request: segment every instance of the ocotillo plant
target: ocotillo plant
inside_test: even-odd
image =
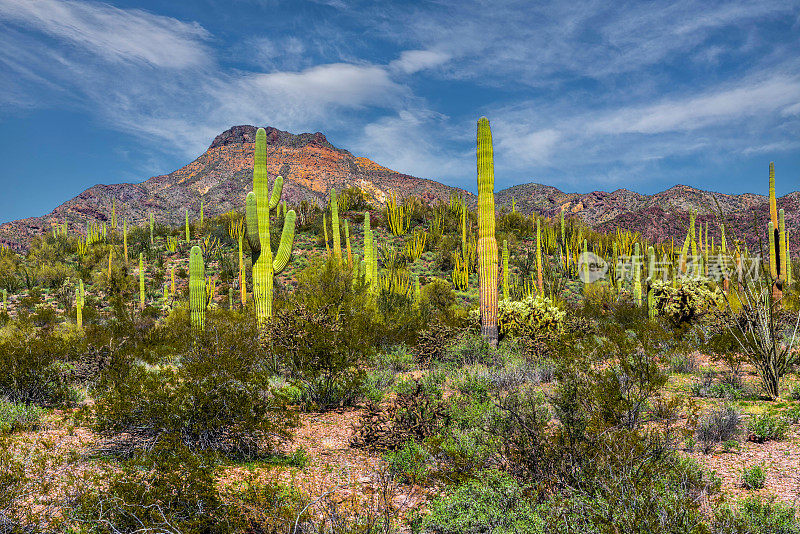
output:
[[[508,249],[507,240],[503,240],[503,249],[502,253],[503,267],[503,296],[504,300],[509,300],[509,254]]]
[[[341,240],[339,223],[338,206],[336,194],[336,190],[332,189],[330,197],[331,222],[332,228],[332,233],[334,256],[337,262],[341,267],[342,259]]]
[[[145,275],[144,266],[143,253],[140,252],[139,259],[139,301],[140,310],[144,310],[145,306]]]
[[[190,299],[191,321],[192,327],[196,330],[200,330],[204,329],[206,300],[206,290],[204,266],[202,252],[199,246],[193,246],[190,252],[189,267],[189,287]]]
[[[270,231],[270,210],[275,208],[280,200],[284,178],[278,176],[274,182],[270,197],[266,161],[266,131],[262,128],[258,128],[256,135],[253,178],[253,190],[247,194],[246,211],[248,226],[248,238],[253,255],[253,280],[256,315],[259,325],[263,327],[272,314],[273,280],[274,274],[281,272],[287,265],[291,255],[294,237],[296,214],[294,210],[290,210],[285,217],[279,245],[274,258],[272,253]]]
[[[491,345],[496,345],[498,336],[498,314],[497,291],[498,287],[497,244],[495,236],[494,175],[492,137],[489,120],[482,116],[477,122],[477,150],[478,221],[479,233],[477,246],[481,327],[481,334]]]
[[[84,289],[84,285],[82,279],[79,279],[76,290],[76,324],[78,329],[82,329],[82,311],[85,301]],[[4,291],[4,308],[5,306],[5,289]]]

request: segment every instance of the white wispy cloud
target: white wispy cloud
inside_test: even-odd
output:
[[[423,70],[441,65],[450,59],[450,54],[444,52],[433,50],[406,50],[401,53],[399,58],[393,61],[389,64],[390,68],[395,69],[406,74],[412,74]]]
[[[110,61],[130,61],[143,62],[160,68],[182,68],[198,66],[208,62],[208,51],[205,42],[211,35],[199,24],[182,22],[173,18],[152,14],[141,10],[117,8],[107,4],[83,2],[72,0],[0,0],[0,18],[34,29],[84,48]]]

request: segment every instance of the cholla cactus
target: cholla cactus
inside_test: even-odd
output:
[[[498,337],[498,306],[497,289],[498,285],[497,244],[495,236],[494,173],[492,139],[489,120],[483,117],[477,122],[477,151],[478,219],[479,234],[477,246],[480,304],[481,334],[491,345],[496,345]]]
[[[248,193],[246,203],[247,210],[248,238],[253,254],[253,278],[256,315],[259,325],[263,327],[272,314],[273,280],[274,275],[282,271],[288,263],[292,252],[295,228],[296,214],[294,210],[290,210],[285,217],[279,245],[274,257],[272,252],[270,233],[270,210],[274,209],[280,200],[284,178],[278,176],[274,181],[271,196],[269,190],[266,162],[266,131],[262,128],[258,128],[256,135],[253,178],[253,191]]]
[[[193,246],[190,253],[189,266],[189,282],[191,322],[193,328],[198,331],[204,328],[205,319],[206,297],[206,289],[204,265],[203,261],[202,252],[199,246]]]

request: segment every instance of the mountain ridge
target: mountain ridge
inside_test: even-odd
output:
[[[139,183],[100,184],[90,187],[45,215],[12,221],[0,225],[0,243],[22,250],[33,237],[49,231],[53,224],[67,222],[71,232],[84,231],[88,221],[110,221],[112,205],[116,204],[117,217],[133,224],[147,223],[151,209],[158,222],[175,225],[183,223],[184,209],[188,209],[191,218],[198,218],[202,198],[206,216],[215,216],[233,209],[243,210],[246,193],[252,189],[252,160],[256,126],[238,124],[217,135],[204,153],[188,164],[170,173],[152,177]],[[525,214],[535,213],[556,218],[561,210],[600,230],[608,230],[618,226],[640,231],[650,239],[680,237],[690,210],[696,210],[700,221],[707,222],[715,218],[718,205],[725,216],[733,219],[732,229],[746,229],[748,219],[752,223],[750,212],[759,213],[766,222],[767,197],[750,193],[734,195],[708,191],[680,184],[653,195],[645,195],[623,188],[611,192],[567,193],[553,186],[531,182],[496,191],[496,207],[510,209],[513,199],[517,210]],[[416,195],[428,201],[447,200],[452,193],[464,195],[473,206],[477,198],[469,191],[389,169],[367,158],[333,146],[322,132],[294,134],[267,126],[267,167],[271,179],[280,174],[285,176],[283,198],[291,203],[309,200],[322,204],[332,188],[359,186],[374,204],[383,205],[392,192],[401,197]],[[800,192],[792,192],[778,199],[778,205],[793,214],[800,208]],[[798,239],[798,222],[787,216],[792,243]]]

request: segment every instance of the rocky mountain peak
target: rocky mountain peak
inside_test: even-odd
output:
[[[348,153],[333,146],[322,132],[294,134],[267,125],[265,128],[268,146],[302,148],[310,145],[327,148],[343,153]],[[210,145],[209,150],[224,146],[254,143],[257,127],[250,125],[236,125],[218,135]]]

